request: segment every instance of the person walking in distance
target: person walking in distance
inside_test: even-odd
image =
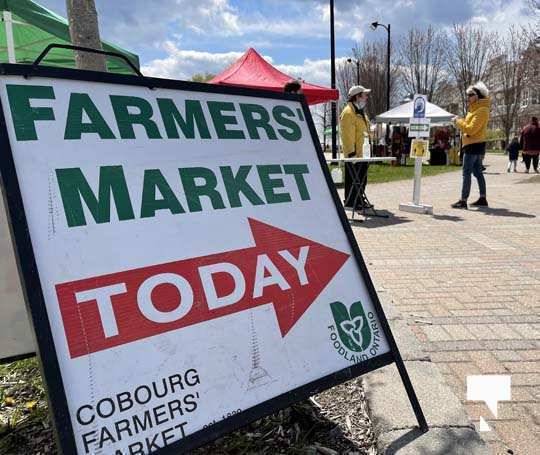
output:
[[[526,167],[526,173],[529,173],[531,162],[532,161],[534,171],[539,174],[538,163],[539,165],[540,145],[540,129],[538,121],[538,118],[533,116],[529,124],[526,125],[521,132],[520,141],[523,159]]]
[[[469,87],[466,92],[468,108],[467,113],[465,118],[456,118],[455,122],[462,135],[463,169],[463,179],[461,197],[456,203],[452,204],[452,208],[468,209],[467,200],[469,196],[471,187],[471,175],[474,175],[478,182],[480,196],[478,200],[471,204],[473,206],[488,206],[486,195],[486,184],[482,169],[482,157],[485,153],[486,143],[486,135],[490,112],[490,104],[489,91],[483,82],[479,82]]]
[[[514,172],[517,172],[517,162],[520,148],[520,144],[518,138],[514,137],[506,149],[508,156],[509,160],[507,168],[507,172],[511,172],[511,168],[513,164]]]
[[[340,133],[343,153],[345,158],[363,158],[364,140],[370,141],[370,123],[366,114],[365,109],[369,94],[371,90],[359,85],[350,87],[348,94],[348,101],[340,116]],[[344,203],[346,207],[352,208],[354,203],[357,198],[357,189],[353,187],[351,173],[352,169],[346,166],[354,166],[364,186],[367,178],[367,167],[366,163],[346,163],[344,188],[345,190],[345,199]]]

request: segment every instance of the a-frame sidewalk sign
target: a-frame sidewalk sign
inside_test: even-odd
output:
[[[428,428],[369,274],[329,174],[307,104],[302,96],[180,81],[46,67],[0,64],[0,126],[2,187],[24,293],[55,424],[59,447],[64,454],[175,454],[190,450],[313,394],[380,367],[395,362],[421,429]]]

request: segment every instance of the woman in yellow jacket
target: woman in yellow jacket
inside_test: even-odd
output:
[[[369,141],[370,129],[370,123],[365,111],[365,107],[371,90],[359,85],[350,87],[348,94],[347,103],[340,115],[340,131],[342,150],[345,158],[361,158],[363,154],[364,137],[367,137]],[[351,169],[346,168],[344,185],[345,193],[345,199],[344,203],[346,207],[352,207],[357,197],[357,189],[352,186]],[[354,166],[356,171],[360,177],[360,180],[365,187],[367,174],[367,165],[364,163],[355,163]],[[346,167],[352,165],[347,163]]]
[[[451,205],[455,208],[467,209],[467,200],[469,196],[471,187],[471,173],[475,176],[478,182],[480,196],[478,200],[470,205],[487,207],[488,203],[486,197],[486,185],[482,169],[482,159],[486,149],[486,135],[490,112],[490,106],[491,102],[488,89],[482,82],[478,82],[466,90],[467,98],[468,110],[465,118],[458,118],[455,120],[457,128],[461,131],[462,135],[463,167],[463,180],[461,196],[460,200]]]

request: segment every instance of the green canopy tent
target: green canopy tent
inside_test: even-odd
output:
[[[0,9],[3,25],[0,30],[0,62],[31,64],[42,51],[51,43],[62,44],[71,44],[68,22],[66,19],[30,0],[0,0]],[[50,66],[75,67],[74,51],[67,49],[61,49],[55,48],[50,51],[44,59],[41,64]],[[133,74],[133,71],[126,62],[119,58],[106,56],[108,71],[118,73]],[[138,56],[106,41],[102,41],[103,50],[121,54],[128,58],[136,67],[140,68]]]

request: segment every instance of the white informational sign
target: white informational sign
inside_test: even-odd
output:
[[[411,141],[410,152],[410,158],[425,158],[429,156],[429,141],[421,139],[414,139]]]
[[[409,137],[416,138],[429,138],[430,130],[430,118],[416,118],[412,117],[410,120],[408,128],[409,128]]]
[[[5,160],[1,168],[19,257],[29,254],[23,272],[41,355],[55,361],[43,362],[63,453],[132,455],[153,452],[173,444],[182,451],[305,396],[318,385],[333,383],[392,362],[377,299],[363,263],[353,248],[352,239],[328,173],[315,145],[316,137],[307,106],[277,94],[255,95],[250,91],[165,81],[166,88],[125,85],[136,78],[102,75],[104,82],[50,78],[36,71],[31,78],[5,75],[0,78]],[[12,156],[23,207],[17,207],[14,174],[9,171]],[[205,429],[221,421],[223,425],[211,434]],[[196,433],[199,442],[183,443]],[[53,338],[47,347],[43,341],[48,333]]]
[[[413,203],[400,203],[400,210],[416,213],[432,213],[432,205],[420,204],[421,175],[422,169],[422,158],[429,154],[429,141],[417,140],[423,138],[429,139],[430,135],[430,118],[425,117],[427,102],[427,95],[415,94],[413,100],[413,115],[410,119],[409,124],[409,137],[417,139],[411,142],[410,156],[415,158],[414,186],[413,191]]]
[[[413,116],[410,120],[409,125],[409,137],[418,138],[429,138],[430,126],[430,119],[425,117],[426,108],[427,104],[427,96],[420,94],[415,94],[413,100]]]
[[[420,118],[425,118],[426,109],[427,103],[427,96],[425,95],[419,94],[415,94],[413,100],[413,118],[417,119]]]
[[[35,350],[27,313],[25,306],[8,226],[3,200],[0,200],[0,361],[4,361],[33,353]]]

